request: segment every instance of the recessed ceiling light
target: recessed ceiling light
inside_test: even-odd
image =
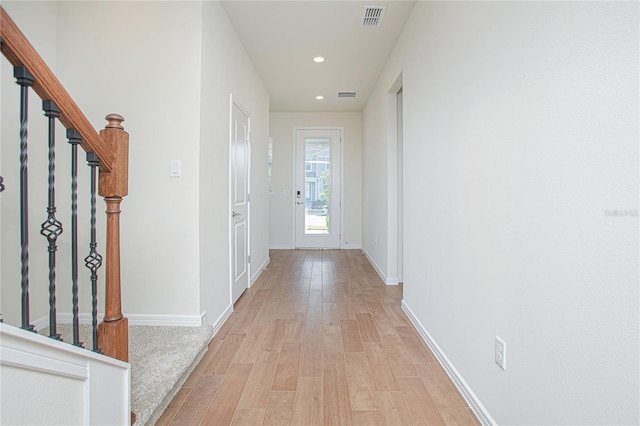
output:
[[[317,63],[321,63],[325,61],[325,58],[320,56],[318,56],[313,58],[313,61]]]
[[[324,96],[320,95],[319,95],[314,98],[317,100],[323,100],[324,98]]]

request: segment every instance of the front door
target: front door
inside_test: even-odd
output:
[[[248,287],[249,277],[249,183],[250,151],[249,129],[250,122],[249,117],[233,102],[232,109],[230,157],[231,177],[231,208],[232,212],[231,225],[231,286],[232,304],[236,301]]]
[[[296,248],[340,248],[341,232],[341,197],[340,193],[341,165],[341,129],[296,129],[296,180],[294,198],[296,213]]]

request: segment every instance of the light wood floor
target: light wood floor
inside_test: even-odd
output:
[[[402,286],[385,286],[361,252],[356,250],[275,250],[270,253],[271,263],[252,288],[246,291],[236,304],[233,313],[209,345],[209,350],[156,424],[211,425],[401,425],[480,424],[401,310]]]

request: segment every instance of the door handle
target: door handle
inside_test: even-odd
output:
[[[234,218],[241,215],[241,213],[233,212],[232,214],[232,218],[233,216]]]
[[[300,205],[304,204],[304,202],[298,201],[297,200],[296,204]]]

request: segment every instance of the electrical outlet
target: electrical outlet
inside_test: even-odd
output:
[[[507,348],[506,343],[500,338],[497,335],[495,338],[495,362],[504,370],[506,370],[506,359],[507,351],[506,353]]]

